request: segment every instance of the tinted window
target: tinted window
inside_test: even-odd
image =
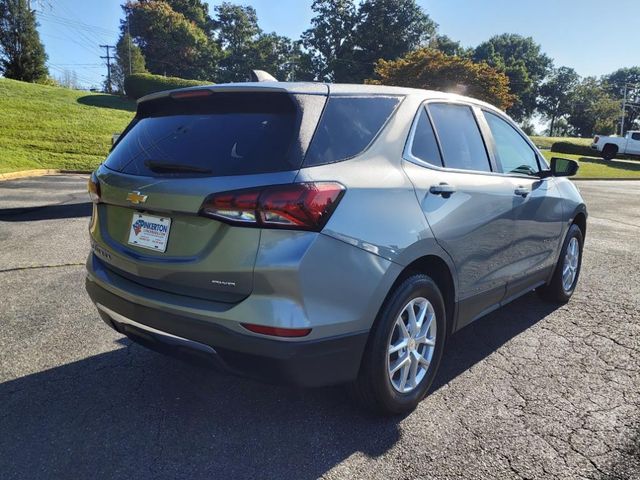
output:
[[[328,101],[304,162],[306,167],[340,161],[354,156],[362,152],[373,140],[400,101],[400,97],[394,96],[331,96]]]
[[[441,157],[433,129],[425,109],[421,107],[416,126],[411,147],[411,155],[416,158],[422,161],[439,167],[443,166]]]
[[[210,97],[176,100],[166,98],[141,104],[136,118],[116,145],[105,162],[108,168],[130,174],[155,176],[172,175],[201,175],[220,176],[262,173],[296,169],[300,167],[304,152],[300,142],[302,109],[300,100],[286,94],[274,93],[214,93]],[[319,104],[318,113],[313,121],[314,127],[326,98],[316,95]]]
[[[640,140],[640,133],[633,133],[631,137],[632,137],[633,140]]]
[[[521,174],[534,175],[539,172],[539,168],[535,152],[517,131],[513,127],[496,115],[485,111],[484,115],[487,121],[493,137],[496,150],[497,159],[504,173],[516,173]]]
[[[471,108],[467,106],[435,103],[428,106],[429,111],[433,119],[435,128],[440,142],[445,167],[468,170],[481,171],[490,171],[490,164],[482,138]]]

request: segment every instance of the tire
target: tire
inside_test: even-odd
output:
[[[551,281],[546,285],[536,290],[543,299],[556,303],[568,303],[576,288],[581,268],[583,245],[584,240],[582,232],[578,226],[574,224],[569,229],[565,238]],[[569,286],[565,285],[563,281],[563,272],[566,265],[567,254],[573,238],[577,242],[578,252],[575,267],[575,272]]]
[[[349,388],[352,398],[363,407],[377,414],[390,415],[400,414],[412,411],[425,396],[435,377],[441,360],[447,334],[445,309],[442,294],[433,280],[426,275],[418,274],[406,279],[394,288],[385,301],[374,323],[364,354],[358,378]],[[403,358],[408,360],[410,366],[400,368],[394,375],[390,376],[390,366],[398,365]],[[390,354],[389,349],[392,343],[396,347],[404,342],[408,346]],[[410,307],[416,314],[416,323],[412,329],[409,317]],[[420,312],[425,311],[421,328],[419,328]],[[400,318],[409,327],[403,330],[399,324]],[[402,379],[409,368],[403,388]],[[417,361],[421,356],[428,364]],[[416,343],[414,336],[422,339]],[[409,337],[401,335],[410,333]],[[415,370],[410,369],[416,364]],[[411,308],[408,304],[413,301]]]
[[[618,151],[618,147],[614,145],[610,144],[606,144],[608,145],[605,145],[602,151],[602,158],[606,160],[611,160],[617,155]]]

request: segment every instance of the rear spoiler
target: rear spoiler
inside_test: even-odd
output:
[[[328,95],[329,91],[328,85],[321,83],[304,82],[296,83],[263,81],[261,82],[250,82],[223,84],[204,86],[197,86],[151,93],[136,100],[138,104],[152,100],[168,97],[173,93],[203,90],[209,90],[213,92],[262,92],[269,91],[295,94]]]

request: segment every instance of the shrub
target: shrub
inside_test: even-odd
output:
[[[184,79],[176,77],[167,77],[147,73],[131,74],[125,78],[124,85],[125,92],[128,97],[135,99],[142,97],[151,93],[179,88],[203,85],[210,85],[212,82]]]
[[[586,145],[580,145],[575,143],[564,141],[559,141],[552,144],[551,149],[552,152],[567,154],[586,156],[599,156],[599,153],[595,150]]]

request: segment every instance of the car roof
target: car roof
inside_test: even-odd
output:
[[[299,94],[332,95],[388,95],[419,96],[425,100],[434,99],[442,99],[448,101],[465,101],[499,111],[495,106],[474,98],[446,92],[405,87],[367,84],[348,84],[313,82],[277,82],[267,81],[265,82],[244,82],[196,86],[153,93],[138,99],[138,103],[168,96],[172,93],[204,89],[215,91],[276,91]]]

